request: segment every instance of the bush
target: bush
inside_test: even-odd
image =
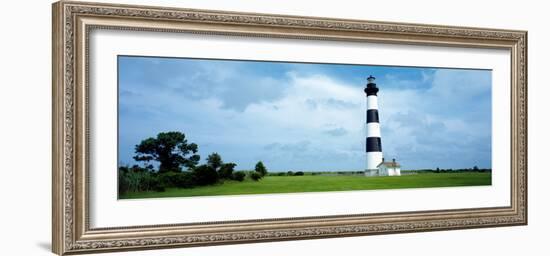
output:
[[[218,171],[219,178],[222,179],[232,179],[233,177],[234,167],[235,169],[236,164],[234,163],[225,163],[221,165]]]
[[[251,172],[250,174],[250,178],[254,181],[259,181],[262,177],[262,175],[260,173],[256,172]]]
[[[292,171],[288,171],[287,174],[287,176],[293,176],[294,174]]]
[[[194,175],[190,172],[180,172],[176,179],[175,185],[179,188],[191,188],[195,186],[196,186],[197,182]]]
[[[215,169],[209,166],[205,165],[199,165],[201,166],[197,166],[193,171],[193,174],[197,185],[210,185],[215,183],[218,182],[219,178],[218,174]]]
[[[161,183],[159,178],[156,174],[151,172],[145,168],[141,168],[137,166],[130,167],[132,168],[124,167],[119,167],[118,176],[119,181],[118,185],[118,190],[120,194],[129,192],[152,191],[164,191],[164,187]]]
[[[164,187],[176,187],[175,182],[178,173],[174,172],[170,171],[172,172],[161,173],[157,174],[160,182]]]
[[[303,176],[304,174],[305,173],[301,171],[297,171],[299,172],[294,173],[294,176]]]
[[[165,187],[163,186],[162,185],[158,180],[159,179],[153,179],[151,185],[151,189],[157,192],[165,192]]]
[[[162,192],[164,191],[164,187],[161,182],[158,176],[159,175],[154,174],[150,172],[143,172],[138,174],[140,179],[139,185],[140,184],[138,191],[153,191]]]
[[[262,176],[262,177],[266,175],[268,171],[267,170],[262,161],[260,161],[256,164],[255,168],[255,172],[256,172]]]
[[[246,174],[246,173],[242,171],[238,171],[233,173],[232,178],[233,180],[240,181],[240,182],[244,181]]]
[[[118,176],[118,192],[119,194],[123,194],[130,191],[130,181],[128,178],[128,168],[126,167],[119,167]]]
[[[275,175],[280,176],[284,176],[287,174],[283,172],[280,172]]]
[[[164,187],[168,187],[189,188],[194,187],[196,184],[195,178],[193,174],[189,172],[166,172],[168,173],[163,173],[159,174],[159,180],[162,186]]]

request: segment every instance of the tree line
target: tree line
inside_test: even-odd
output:
[[[248,178],[254,181],[258,181],[268,174],[267,167],[260,161],[256,164],[254,171],[234,171],[237,164],[230,162],[224,163],[221,156],[217,153],[213,153],[208,156],[205,164],[199,165],[200,157],[197,144],[188,142],[183,132],[161,132],[157,136],[145,139],[135,146],[135,156],[132,158],[138,162],[142,162],[143,166],[135,165],[131,166],[120,166],[118,170],[118,185],[119,195],[130,192],[153,191],[161,192],[170,187],[187,188],[210,185],[223,182],[227,180],[232,180],[241,182]],[[158,163],[158,169],[155,168],[152,162]]]
[[[427,169],[409,170],[420,173],[425,173],[429,172],[434,173],[446,173],[453,172],[451,173],[468,172],[491,172],[492,169],[488,168],[479,168],[478,166],[474,166],[471,168],[459,168],[453,169],[451,168],[447,169],[436,167],[438,168],[432,169]],[[407,170],[402,170],[405,171],[409,171]]]

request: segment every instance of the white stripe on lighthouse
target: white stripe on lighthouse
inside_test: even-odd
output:
[[[371,96],[367,96],[367,110],[370,109],[378,109],[378,105],[377,96],[373,95],[369,95]]]
[[[367,137],[381,137],[380,134],[380,124],[375,122],[371,122],[373,123],[367,123]]]
[[[378,163],[379,165],[382,161],[382,156],[383,158],[382,152],[368,152],[367,157],[367,170],[370,170],[377,169]]]

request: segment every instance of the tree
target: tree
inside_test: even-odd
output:
[[[218,172],[220,179],[232,179],[233,177],[234,167],[235,169],[236,164],[234,163],[223,163],[219,169]]]
[[[266,175],[268,171],[267,170],[263,163],[261,162],[263,161],[259,161],[256,165],[255,167],[255,171],[262,176],[262,177]]]
[[[477,165],[473,167],[473,171],[478,172],[479,172],[479,169]]]
[[[211,167],[207,165],[200,165],[193,169],[193,174],[196,181],[198,185],[210,185],[215,183],[218,182],[219,178],[218,173]]]
[[[232,179],[238,181],[243,181],[246,175],[246,173],[242,171],[236,171],[238,172],[234,172],[232,176]]]
[[[148,164],[151,161],[156,161],[160,162],[159,173],[162,173],[172,171],[181,171],[181,165],[191,169],[197,165],[201,157],[197,154],[198,150],[197,144],[193,143],[188,143],[183,133],[179,132],[163,132],[158,134],[156,138],[149,138],[142,140],[140,144],[136,145],[135,150],[136,155],[134,157],[135,160],[144,162]]]
[[[251,172],[249,175],[252,180],[255,181],[259,181],[262,177],[260,173],[258,172]]]
[[[214,169],[214,170],[218,171],[218,169],[222,166],[223,162],[220,155],[217,153],[211,153],[207,158],[207,165]]]

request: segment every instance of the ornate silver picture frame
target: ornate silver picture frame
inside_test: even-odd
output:
[[[53,199],[52,240],[53,251],[60,255],[81,253],[243,243],[412,232],[523,225],[527,225],[527,31],[522,31],[353,20],[200,10],[61,1],[53,4],[53,88],[52,195]],[[200,35],[217,35],[253,38],[300,40],[304,43],[322,41],[388,44],[407,46],[452,47],[507,50],[510,54],[508,99],[500,99],[509,103],[510,161],[504,164],[509,167],[509,205],[497,205],[485,207],[349,214],[301,216],[236,220],[193,222],[182,221],[168,224],[97,227],[91,226],[92,210],[90,188],[96,180],[90,181],[90,146],[93,142],[89,102],[102,95],[90,93],[90,66],[94,59],[90,57],[90,33],[97,30],[157,32],[159,38],[168,33],[184,33]]]

